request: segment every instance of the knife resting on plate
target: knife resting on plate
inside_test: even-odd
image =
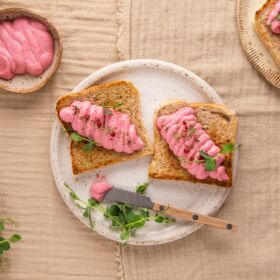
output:
[[[204,215],[188,210],[176,208],[169,205],[165,205],[158,203],[154,203],[149,197],[115,187],[107,191],[104,197],[103,202],[119,202],[128,204],[134,206],[138,207],[147,208],[157,212],[162,212],[168,215],[171,215],[177,217],[183,218],[189,221],[195,222],[195,223],[208,225],[216,228],[234,232],[238,231],[238,226],[232,222],[216,218],[210,216]]]

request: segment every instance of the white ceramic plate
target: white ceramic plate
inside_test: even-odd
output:
[[[186,100],[188,102],[208,102],[223,103],[215,91],[203,80],[191,72],[179,66],[161,61],[140,59],[142,60],[132,60],[116,63],[103,68],[84,79],[73,91],[80,91],[90,86],[116,80],[127,80],[132,81],[139,91],[141,95],[142,116],[150,138],[153,139],[152,124],[154,108],[164,101],[171,98]],[[57,119],[54,124],[51,139],[51,162],[54,178],[58,189],[63,199],[75,216],[88,226],[88,221],[83,218],[82,213],[72,202],[63,184],[67,182],[83,199],[89,199],[89,186],[96,177],[97,173],[106,176],[108,182],[114,185],[121,185],[125,189],[135,191],[135,185],[148,181],[147,170],[150,157],[113,165],[96,171],[77,176],[72,175],[70,157],[68,147],[68,141]],[[213,215],[222,205],[228,196],[230,189],[186,182],[164,181],[152,180],[148,189],[147,193],[154,201],[161,202],[209,215]],[[136,235],[130,238],[129,244],[144,245],[161,244],[176,240],[188,235],[201,226],[190,222],[178,221],[174,224],[164,225],[150,222],[137,231]],[[95,231],[111,240],[120,241],[118,233],[110,230],[109,223],[97,212],[92,215],[96,222]]]

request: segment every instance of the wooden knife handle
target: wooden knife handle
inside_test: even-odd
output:
[[[238,230],[238,226],[232,222],[216,218],[209,216],[204,215],[187,210],[180,209],[165,205],[155,203],[153,209],[155,211],[159,212],[163,212],[166,214],[179,217],[184,218],[187,220],[200,224],[203,224],[211,226],[217,228],[229,231],[235,232]]]

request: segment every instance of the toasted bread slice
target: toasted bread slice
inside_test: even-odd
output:
[[[18,75],[14,76],[11,80],[5,80],[0,78],[0,88],[7,91],[22,94],[31,93],[38,90],[44,86],[52,77],[54,75],[60,64],[62,53],[62,44],[57,30],[53,24],[47,19],[27,9],[19,8],[7,8],[0,10],[0,22],[8,20],[12,20],[23,16],[36,19],[40,21],[46,25],[49,31],[53,38],[54,42],[54,58],[52,64],[40,75],[36,77],[28,74]]]
[[[111,164],[128,160],[136,159],[153,154],[153,147],[146,133],[141,117],[140,99],[138,91],[131,82],[125,81],[117,81],[113,82],[91,87],[81,92],[69,94],[58,99],[56,106],[57,114],[65,129],[69,131],[70,125],[62,121],[59,117],[59,113],[61,109],[71,104],[75,100],[83,101],[87,100],[97,105],[104,105],[104,103],[108,104],[112,106],[118,102],[123,104],[115,110],[128,114],[132,123],[134,124],[140,137],[145,144],[145,147],[141,150],[132,154],[118,153],[112,150],[108,150],[102,147],[97,147],[90,151],[85,151],[82,149],[83,143],[75,142],[71,141],[70,150],[72,161],[72,169],[74,174],[77,174],[106,166]]]
[[[175,112],[179,109],[187,106],[195,109],[197,120],[215,143],[217,145],[221,147],[226,143],[236,143],[237,125],[237,118],[235,113],[225,107],[226,106],[210,103],[195,103],[189,104],[183,101],[170,101],[157,109],[154,116],[154,142],[155,152],[149,167],[149,176],[153,178],[160,179],[178,180],[213,184],[225,187],[231,187],[232,183],[232,162],[233,158],[231,154],[225,155],[224,163],[227,175],[229,176],[229,180],[225,181],[219,181],[209,177],[203,180],[196,179],[193,175],[189,174],[184,168],[182,168],[178,159],[169,148],[167,143],[161,136],[156,125],[156,121],[159,116],[171,114]]]
[[[255,15],[255,20],[254,29],[256,33],[259,37],[273,58],[276,64],[280,67],[280,34],[276,34],[272,32],[269,26],[267,26],[266,21],[268,16],[273,9],[278,0],[268,0],[262,7],[262,8],[257,11]]]

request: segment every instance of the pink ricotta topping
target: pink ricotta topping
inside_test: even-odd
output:
[[[142,149],[145,145],[137,133],[137,131],[134,125],[130,123],[130,119],[128,115],[112,109],[104,109],[103,107],[91,104],[89,101],[74,101],[71,105],[62,109],[59,114],[60,117],[63,121],[71,124],[72,129],[80,135],[93,140],[99,145],[107,149],[111,149],[117,152],[123,152],[129,154]]]
[[[21,17],[11,21],[5,21],[0,24],[0,78],[8,80],[12,79],[17,74],[29,74],[37,76],[44,72],[52,63],[54,56],[54,41],[45,24],[37,20],[25,17]]]
[[[280,34],[280,20],[278,18],[280,11],[280,2],[277,2],[275,5],[274,9],[271,11],[267,19],[267,25],[269,25],[273,33]]]
[[[97,182],[93,182],[90,189],[90,193],[91,197],[95,199],[97,201],[101,202],[103,200],[106,193],[108,191],[113,188],[112,187],[112,186],[104,182],[100,181],[95,181]]]
[[[228,180],[229,178],[225,171],[225,168],[222,164],[224,160],[224,155],[220,154],[220,148],[212,141],[207,133],[203,129],[200,123],[197,122],[194,109],[187,107],[181,109],[170,115],[164,115],[157,118],[157,126],[163,139],[167,142],[171,150],[178,158],[180,160],[181,166],[198,179],[204,179],[208,177],[221,181]],[[197,160],[201,160],[200,155],[200,151],[203,151],[212,157],[215,157],[216,163],[216,169],[212,171],[205,170],[204,162],[194,162]]]

